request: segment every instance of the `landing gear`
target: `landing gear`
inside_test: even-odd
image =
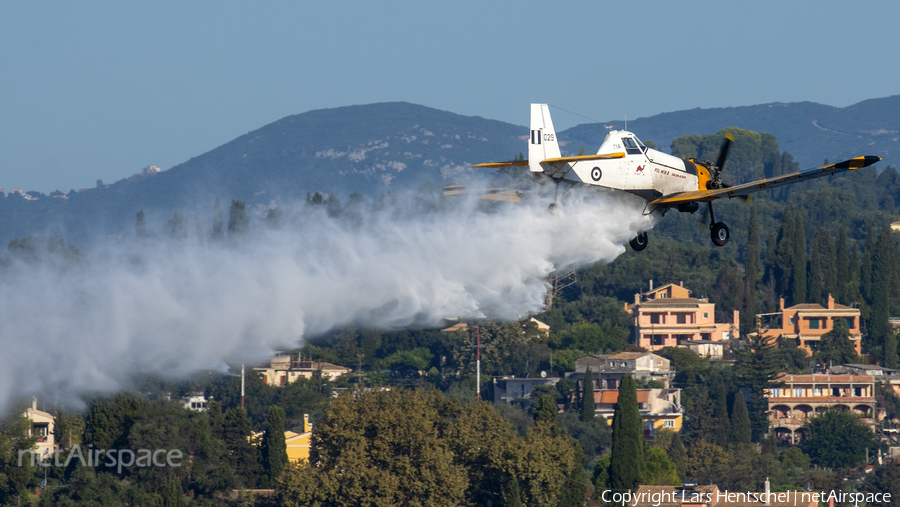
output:
[[[634,251],[642,251],[647,247],[649,239],[647,233],[648,232],[640,232],[635,238],[631,239],[629,243]]]
[[[730,233],[728,228],[724,223],[715,221],[715,217],[711,201],[707,201],[708,209],[712,225],[710,228],[711,234],[711,239],[714,245],[721,247],[727,243],[730,237]]]
[[[712,224],[714,225],[711,228],[711,238],[713,243],[717,246],[723,246],[729,241],[730,235],[727,225],[721,222]]]

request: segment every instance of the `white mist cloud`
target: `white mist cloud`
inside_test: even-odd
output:
[[[570,190],[563,205],[550,214],[547,198],[517,205],[502,203],[486,212],[483,201],[459,199],[451,209],[435,210],[415,197],[384,208],[357,213],[345,207],[344,219],[330,219],[320,207],[285,217],[283,227],[272,231],[259,222],[248,235],[219,244],[151,239],[123,247],[99,247],[82,266],[61,271],[46,264],[15,263],[0,278],[0,413],[21,395],[72,397],[83,391],[115,390],[120,380],[137,370],[176,376],[207,368],[221,368],[227,359],[259,360],[278,348],[297,346],[306,337],[352,323],[385,328],[440,324],[444,317],[484,317],[513,320],[542,308],[547,285],[544,279],[552,270],[609,261],[625,251],[622,245],[639,231],[652,227],[651,219],[642,215],[643,200],[629,197]]]

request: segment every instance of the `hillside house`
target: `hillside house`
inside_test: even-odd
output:
[[[275,386],[280,386],[292,383],[299,378],[313,378],[319,371],[323,378],[333,379],[351,372],[350,368],[317,361],[292,361],[290,355],[279,355],[274,358],[266,365],[256,366],[254,370],[260,372],[265,383]]]
[[[635,294],[634,304],[625,306],[634,315],[635,335],[635,344],[651,351],[656,351],[668,346],[673,347],[687,347],[689,341],[727,341],[737,336],[739,328],[739,312],[734,310],[732,322],[720,323],[715,322],[715,304],[705,299],[690,298],[690,290],[684,288],[683,283],[664,285],[654,290],[651,280],[649,292]]]
[[[308,461],[310,453],[312,430],[312,424],[310,423],[308,414],[304,414],[303,433],[297,433],[290,431],[285,431],[286,451],[290,462]]]
[[[861,354],[860,311],[858,309],[836,304],[834,299],[830,294],[827,301],[827,307],[817,304],[800,304],[785,308],[783,298],[780,299],[779,311],[775,313],[757,315],[757,321],[763,337],[787,339],[794,340],[798,347],[803,348],[811,355],[816,351],[822,336],[833,330],[837,320],[843,320],[847,326],[857,354]]]
[[[536,386],[545,385],[554,385],[559,381],[559,377],[532,377],[498,376],[493,378],[494,403],[519,404],[524,408],[528,407],[532,404],[531,394]]]
[[[33,399],[32,406],[26,409],[24,417],[29,420],[28,436],[36,438],[35,451],[35,456],[48,456],[55,452],[56,446],[54,433],[55,421],[52,415],[37,408],[37,400]]]
[[[850,410],[861,416],[863,421],[874,428],[877,419],[874,376],[868,375],[851,375],[812,374],[808,375],[785,375],[776,381],[785,382],[783,387],[770,389],[767,395],[771,426],[780,442],[790,444],[797,444],[805,438],[803,426],[807,419],[834,407]]]
[[[674,375],[670,360],[650,352],[625,352],[605,355],[595,354],[582,357],[576,360],[576,371],[567,373],[565,377],[583,381],[587,367],[590,366],[595,388],[602,389],[617,390],[622,378],[626,375],[630,375],[637,380],[641,381],[658,380],[668,387]]]
[[[637,400],[644,427],[643,428],[644,435],[648,440],[652,440],[656,432],[663,428],[671,429],[677,432],[681,431],[683,420],[683,410],[680,401],[681,389],[661,389],[637,389]],[[599,389],[594,391],[595,410],[596,414],[604,416],[611,424],[620,391]]]

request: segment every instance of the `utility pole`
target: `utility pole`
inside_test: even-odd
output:
[[[477,351],[476,360],[476,369],[477,385],[476,400],[480,402],[481,401],[480,388],[480,330],[479,326],[476,326]]]

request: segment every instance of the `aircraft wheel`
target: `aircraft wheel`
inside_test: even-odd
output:
[[[647,232],[641,232],[634,238],[628,242],[634,251],[642,251],[647,247],[649,238]]]
[[[723,222],[719,222],[714,224],[711,230],[711,238],[713,243],[717,246],[723,246],[727,243],[730,238],[730,233],[728,228]]]

